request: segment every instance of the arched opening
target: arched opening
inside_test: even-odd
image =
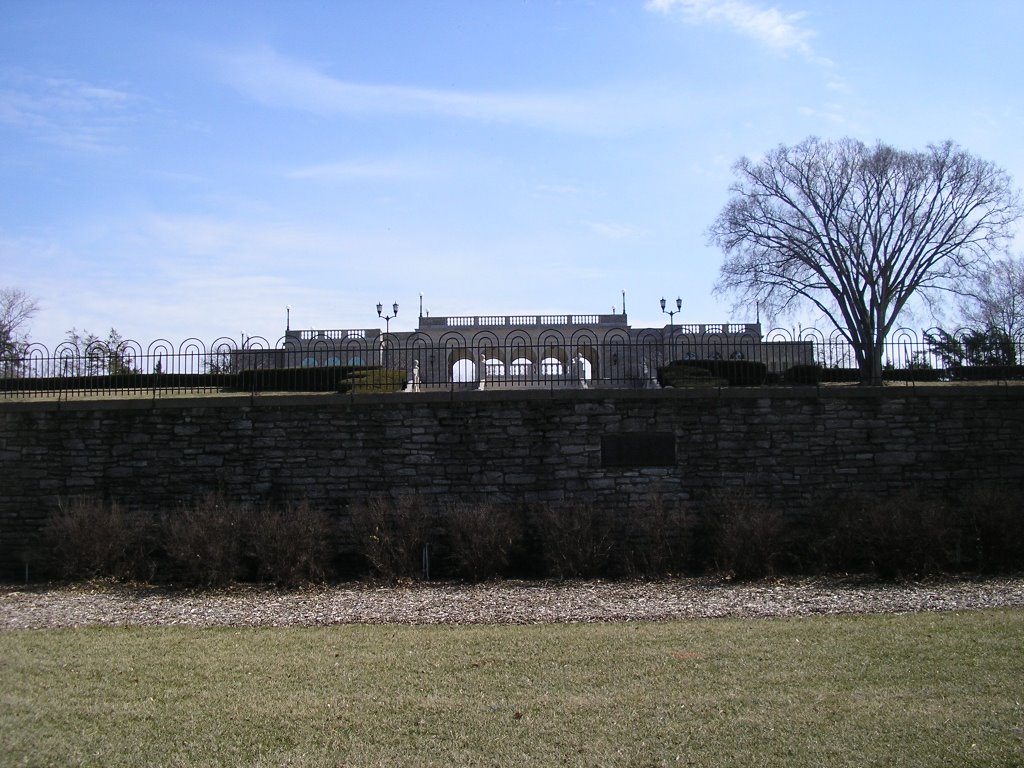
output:
[[[546,357],[541,360],[541,376],[562,376],[564,369],[562,362],[558,358],[552,357]]]
[[[505,375],[505,365],[500,359],[492,357],[485,359],[485,375],[489,378],[503,378]]]
[[[517,357],[512,362],[509,368],[510,374],[514,377],[528,378],[532,375],[533,361],[525,357]]]
[[[477,381],[477,366],[472,360],[465,358],[460,358],[453,363],[451,371],[451,380],[456,383],[465,383]]]

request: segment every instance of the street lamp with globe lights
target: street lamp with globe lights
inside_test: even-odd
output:
[[[398,314],[399,306],[395,301],[392,306],[392,314],[384,315],[384,305],[379,301],[376,307],[378,316],[385,319],[386,325],[385,337],[382,341],[382,347],[385,357],[383,366],[388,367],[388,363],[387,354],[390,343],[387,338],[390,333],[389,326],[390,320],[395,318]]]
[[[378,302],[376,306],[378,316],[386,320],[386,333],[389,333],[389,326],[390,320],[395,318],[398,314],[399,306],[397,302],[393,303],[392,308],[392,314],[388,315],[383,314],[384,307],[382,303]]]
[[[676,305],[676,310],[672,311],[666,309],[666,300],[663,296],[660,301],[660,305],[663,313],[669,314],[670,318],[670,326],[674,326],[674,315],[681,311],[681,298],[677,298],[675,303]]]

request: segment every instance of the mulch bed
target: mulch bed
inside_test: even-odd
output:
[[[181,590],[104,582],[72,585],[0,586],[0,631],[103,625],[109,626],[280,627],[350,624],[515,624],[656,621],[726,617],[761,618],[854,614],[880,614],[1024,607],[1024,577],[893,582],[879,582],[862,578],[785,579],[738,583],[721,579],[677,579],[657,581],[504,581],[475,585],[439,583],[384,585],[357,583],[284,590],[242,584],[219,590]]]

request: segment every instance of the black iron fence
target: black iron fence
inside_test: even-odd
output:
[[[327,331],[287,335],[273,344],[258,336],[241,341],[221,337],[209,345],[193,338],[176,345],[163,339],[144,345],[126,339],[114,345],[99,341],[86,345],[66,343],[51,350],[38,343],[7,350],[0,359],[0,398],[65,398],[95,396],[150,396],[209,393],[312,392],[369,393],[373,392],[529,388],[628,388],[814,385],[861,380],[853,347],[839,334],[825,335],[813,329],[770,331],[762,336],[733,326],[691,328],[681,326],[663,329],[614,329],[604,332],[527,328],[383,334],[378,331]],[[1024,340],[970,330],[917,332],[904,329],[891,334],[883,349],[884,380],[907,383],[984,380],[1007,381],[1024,379]]]

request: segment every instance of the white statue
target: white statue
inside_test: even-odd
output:
[[[581,353],[578,352],[575,361],[580,388],[587,389],[588,385],[586,377],[586,360]]]
[[[651,388],[659,387],[656,376],[651,370],[646,360],[642,360],[642,369],[644,381],[644,387]]]
[[[409,390],[413,392],[420,392],[420,379],[419,360],[415,358],[409,383]]]

